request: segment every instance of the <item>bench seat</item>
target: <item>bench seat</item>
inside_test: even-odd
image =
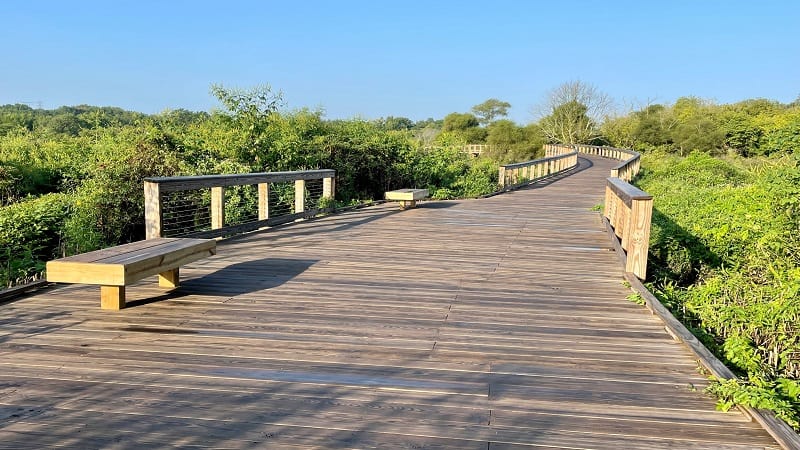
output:
[[[416,206],[416,201],[426,199],[429,195],[428,189],[398,189],[400,190],[387,191],[385,194],[385,200],[399,201],[401,209],[412,208]]]
[[[216,241],[212,239],[156,238],[122,245],[63,258],[48,262],[46,266],[47,282],[92,284],[101,286],[101,309],[121,309],[125,307],[125,286],[150,276],[159,275],[159,287],[173,288],[179,286],[179,268],[183,265],[216,254]]]

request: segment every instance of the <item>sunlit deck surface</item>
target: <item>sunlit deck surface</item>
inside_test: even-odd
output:
[[[393,203],[220,241],[217,255],[182,268],[183,287],[165,295],[151,279],[128,288],[129,308],[119,311],[100,310],[98,286],[65,286],[0,306],[0,448],[326,448],[482,449],[551,448],[634,449],[694,448],[723,449],[778,448],[765,431],[738,412],[717,412],[714,400],[702,392],[707,383],[687,349],[670,338],[659,321],[643,307],[625,299],[632,292],[622,284],[622,268],[594,206],[601,202],[610,161],[581,158],[580,171],[568,177],[487,199],[422,203],[417,209],[402,211]]]

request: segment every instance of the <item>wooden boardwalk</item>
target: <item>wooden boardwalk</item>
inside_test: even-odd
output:
[[[129,308],[118,312],[99,309],[97,286],[67,286],[0,306],[0,448],[306,448],[499,449],[535,448],[648,449],[681,448],[730,449],[778,448],[766,432],[737,412],[721,413],[703,392],[706,382],[686,348],[671,339],[647,309],[628,301],[619,263],[594,206],[601,202],[609,161],[582,158],[580,172],[554,182],[481,200],[430,202],[402,213],[395,205],[383,205],[219,242],[218,255],[182,269],[183,287],[164,296],[150,279],[128,288]]]

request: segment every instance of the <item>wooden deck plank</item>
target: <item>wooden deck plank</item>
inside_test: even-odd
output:
[[[627,301],[621,267],[593,206],[601,202],[609,161],[591,159],[595,166],[552,182],[482,200],[434,202],[400,213],[391,205],[381,205],[218,242],[218,255],[182,267],[182,286],[165,294],[149,280],[132,284],[128,294],[129,309],[112,312],[96,310],[97,287],[67,286],[0,306],[0,448],[139,448],[143,447],[286,448],[546,448],[676,448],[741,449],[777,447],[768,434],[737,412],[720,413],[702,391],[707,383],[689,354],[645,308]]]

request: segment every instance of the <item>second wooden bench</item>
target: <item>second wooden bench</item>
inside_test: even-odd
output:
[[[401,209],[406,209],[416,207],[416,201],[425,199],[428,197],[429,193],[427,189],[398,189],[400,190],[387,191],[385,194],[385,199],[388,200],[399,201]]]

